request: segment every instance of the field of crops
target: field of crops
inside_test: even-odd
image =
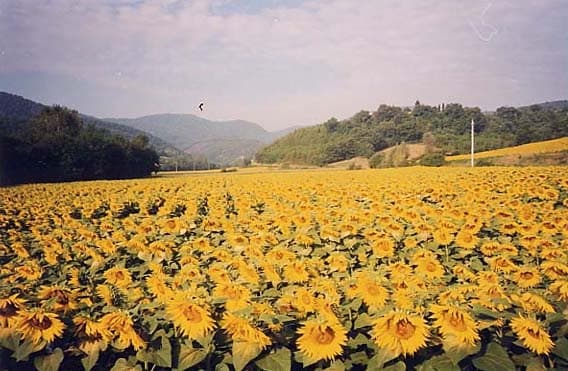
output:
[[[228,370],[349,369],[358,368],[398,370],[454,370],[465,369],[500,370],[568,368],[568,168],[490,168],[408,168],[391,170],[266,172],[257,174],[219,173],[141,180],[17,186],[0,190],[0,369],[36,367],[41,370],[70,369],[157,370],[166,368]]]
[[[568,151],[568,137],[565,137],[557,139],[539,142],[530,143],[522,145],[481,152],[475,154],[476,159],[504,156],[515,155],[521,155],[558,152],[564,151]],[[464,155],[446,156],[446,161],[469,160],[470,158],[470,154],[462,154]]]

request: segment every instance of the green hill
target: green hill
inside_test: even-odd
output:
[[[455,103],[436,106],[422,105],[418,101],[412,109],[393,106],[382,105],[374,112],[362,111],[349,118],[342,121],[332,118],[322,124],[299,129],[279,139],[258,151],[256,157],[257,162],[266,163],[292,162],[296,163],[322,165],[344,160],[359,156],[368,157],[381,150],[402,143],[417,143],[428,140],[428,145],[438,148],[445,153],[457,154],[469,152],[471,120],[475,120],[476,142],[476,151],[482,151],[568,136],[568,106],[560,101],[525,107],[500,107],[494,112],[483,112],[477,107],[465,107]]]
[[[0,92],[0,133],[7,135],[17,135],[26,129],[30,125],[30,120],[36,116],[48,106],[16,95],[4,92]],[[78,114],[85,124],[91,124],[100,129],[104,129],[113,134],[118,135],[126,139],[132,139],[140,135],[147,135],[150,145],[154,147],[157,151],[163,154],[174,155],[180,155],[182,152],[162,139],[140,130],[127,126],[112,122],[105,121],[88,115]]]
[[[158,114],[131,119],[127,118],[106,118],[105,121],[113,122],[139,129],[161,138],[188,153],[204,156],[211,161],[221,164],[231,164],[244,157],[251,157],[258,149],[295,128],[291,128],[276,132],[268,132],[258,124],[242,120],[220,121],[212,121],[190,114]]]

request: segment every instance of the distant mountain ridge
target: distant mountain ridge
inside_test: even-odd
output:
[[[104,120],[139,129],[161,138],[188,153],[205,155],[210,161],[221,164],[230,164],[244,157],[252,157],[257,150],[264,146],[296,129],[295,127],[273,132],[268,131],[258,124],[243,120],[213,121],[191,114],[173,114],[169,113],[145,116],[137,118],[105,118]]]
[[[40,113],[47,106],[17,95],[0,91],[0,132],[10,133],[13,134],[23,129],[32,118]],[[149,138],[149,143],[160,152],[167,153],[171,155],[181,153],[179,150],[163,140],[146,132],[127,126],[112,122],[108,122],[91,116],[79,113],[80,116],[86,124],[93,124],[95,127],[107,130],[112,133],[126,138],[131,139],[139,135],[145,135]]]

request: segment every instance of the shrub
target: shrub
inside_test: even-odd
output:
[[[433,152],[435,153],[430,153],[423,156],[420,160],[420,165],[424,166],[439,167],[444,165],[445,163],[445,157],[443,153],[439,152]]]

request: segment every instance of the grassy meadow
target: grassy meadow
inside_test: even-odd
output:
[[[450,370],[535,370],[568,367],[568,169],[564,167],[512,168],[411,168],[376,170],[264,170],[173,175],[136,180],[21,185],[0,190],[0,369],[31,368],[42,370],[70,369],[157,370],[163,369],[252,370],[327,369]]]

